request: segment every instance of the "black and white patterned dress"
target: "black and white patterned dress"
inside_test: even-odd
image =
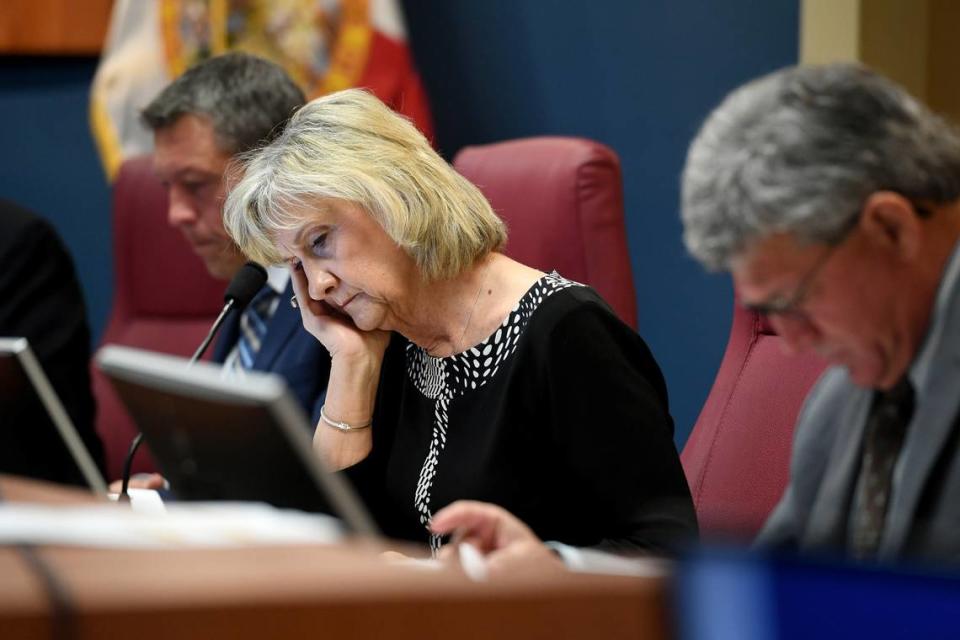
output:
[[[374,423],[374,448],[369,459],[349,471],[388,536],[427,542],[435,552],[442,542],[427,529],[433,513],[458,498],[494,502],[515,513],[544,538],[573,544],[660,548],[687,538],[695,529],[692,503],[672,440],[672,422],[667,411],[664,381],[645,344],[634,331],[622,324],[593,290],[552,273],[535,282],[491,336],[463,353],[438,359],[406,340],[395,340],[385,358]]]
[[[408,377],[420,392],[435,403],[433,431],[430,446],[419,475],[414,501],[421,522],[425,527],[432,518],[431,491],[440,457],[446,444],[449,419],[448,409],[451,401],[484,385],[495,376],[501,365],[514,354],[519,340],[530,318],[546,297],[558,291],[578,284],[561,277],[554,272],[537,281],[510,312],[495,332],[479,344],[459,354],[442,358],[430,356],[424,349],[412,343],[407,344],[407,357]],[[430,545],[435,553],[440,547],[440,536],[430,534]]]

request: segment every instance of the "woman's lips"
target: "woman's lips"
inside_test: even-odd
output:
[[[354,294],[354,295],[347,299],[340,308],[342,310],[347,309],[345,308],[349,305],[357,298],[358,294]]]
[[[335,301],[327,301],[327,304],[337,312],[346,313],[345,310],[348,305],[356,298],[358,294],[354,294],[345,300],[342,304]]]

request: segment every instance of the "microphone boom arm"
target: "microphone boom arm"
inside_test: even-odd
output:
[[[215,321],[211,327],[207,335],[191,358],[187,366],[189,369],[204,353],[229,312],[233,309],[235,300],[233,298],[229,298]]]

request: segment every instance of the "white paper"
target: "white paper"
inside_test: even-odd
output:
[[[94,547],[131,548],[228,547],[264,544],[331,544],[343,539],[343,529],[339,521],[329,516],[277,509],[261,503],[180,503],[167,505],[164,512],[134,510],[125,505],[107,504],[76,506],[58,506],[3,502],[0,506],[0,544],[21,543]]]

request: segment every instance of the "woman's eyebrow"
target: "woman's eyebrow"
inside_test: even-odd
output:
[[[328,232],[331,226],[332,225],[318,221],[313,221],[306,224],[298,230],[294,238],[294,247],[304,247],[308,244],[304,236],[314,232]]]

